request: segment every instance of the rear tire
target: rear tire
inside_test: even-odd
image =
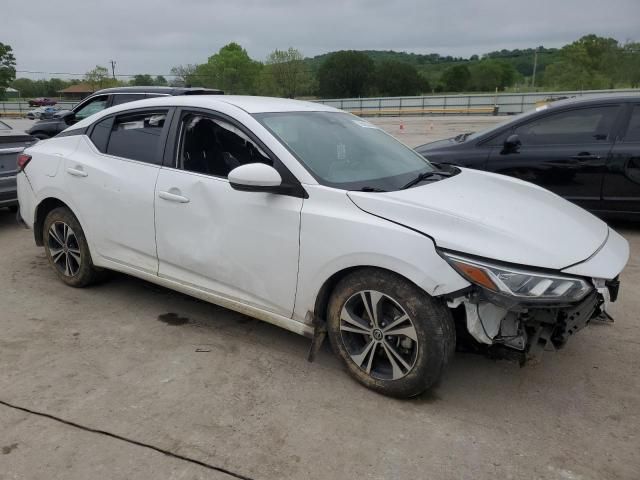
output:
[[[330,298],[327,313],[328,334],[334,351],[342,360],[351,376],[367,387],[385,395],[404,398],[417,396],[438,382],[455,351],[455,326],[449,309],[440,301],[430,296],[418,287],[400,276],[388,271],[372,268],[366,268],[347,275],[338,283]]]
[[[84,287],[101,280],[104,276],[104,272],[93,265],[88,244],[81,226],[73,213],[67,207],[61,207],[53,210],[46,216],[43,228],[43,242],[48,260],[53,269],[61,280],[66,284],[73,287]]]

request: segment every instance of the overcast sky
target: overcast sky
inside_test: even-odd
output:
[[[539,46],[558,47],[590,32],[623,40],[640,40],[640,0],[326,0],[179,0],[111,0],[107,2],[86,0],[2,0],[0,6],[4,18],[0,30],[0,41],[13,46],[18,70],[83,73],[97,65],[107,66],[110,59],[116,60],[116,74],[167,74],[175,64],[202,63],[222,46],[232,41],[240,43],[254,59],[262,60],[275,48],[285,49],[292,45],[308,56],[341,49],[385,49],[459,56],[467,56],[496,50]],[[46,77],[51,75],[30,75],[19,72],[17,76]]]

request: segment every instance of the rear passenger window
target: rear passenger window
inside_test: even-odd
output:
[[[627,130],[624,136],[624,142],[640,142],[640,105],[635,105],[631,116]]]
[[[106,153],[107,146],[114,118],[113,117],[109,117],[96,124],[90,136],[91,140],[99,151],[103,153]]]
[[[159,148],[163,129],[167,115],[166,111],[129,114],[117,116],[113,124],[105,153],[112,155],[153,164],[160,164],[162,160]]]

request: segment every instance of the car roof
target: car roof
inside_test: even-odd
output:
[[[214,110],[223,105],[232,105],[250,114],[262,113],[291,112],[344,112],[338,109],[323,104],[312,102],[280,98],[252,96],[216,95],[190,95],[188,96],[168,96],[158,97],[126,103],[100,111],[88,117],[73,125],[69,130],[74,130],[78,128],[84,128],[94,123],[99,119],[110,114],[141,108],[152,107],[183,107],[206,108]]]
[[[603,95],[584,97],[575,97],[554,101],[547,104],[548,108],[555,108],[569,106],[580,106],[604,104],[614,102],[636,102],[640,100],[640,94],[636,95],[625,94],[621,95],[603,94]]]
[[[171,95],[219,94],[224,94],[223,90],[200,87],[180,87],[158,86],[128,86],[126,87],[117,87],[102,89],[93,93],[92,96],[101,94],[124,93],[149,93]]]

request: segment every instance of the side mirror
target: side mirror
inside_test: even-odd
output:
[[[517,134],[513,134],[508,136],[506,140],[504,141],[502,153],[504,154],[509,153],[517,153],[522,143]]]
[[[228,175],[228,179],[232,188],[243,191],[275,192],[282,185],[282,178],[274,167],[261,163],[253,163],[239,166],[232,170]]]

